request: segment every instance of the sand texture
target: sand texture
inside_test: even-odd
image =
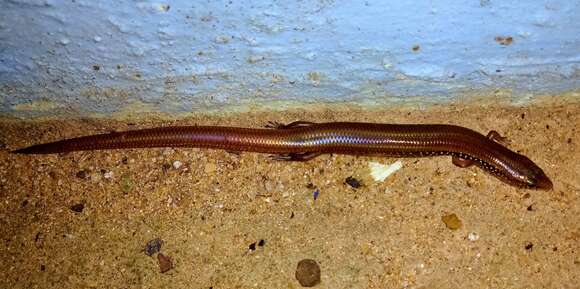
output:
[[[537,106],[465,106],[451,105],[426,109],[368,110],[357,108],[301,110],[271,113],[262,112],[210,117],[202,116],[171,121],[158,118],[128,122],[99,119],[24,121],[5,119],[0,122],[0,261],[0,288],[302,288],[295,276],[297,264],[304,259],[312,259],[319,265],[321,277],[315,288],[580,288],[580,108],[578,104]],[[33,144],[89,134],[165,125],[222,125],[260,127],[271,120],[282,122],[298,120],[325,121],[358,121],[392,123],[445,123],[463,125],[485,134],[493,128],[509,139],[511,148],[528,156],[543,168],[554,183],[553,191],[535,191],[511,187],[475,167],[462,169],[452,165],[449,157],[402,159],[404,167],[380,183],[369,177],[369,161],[392,163],[396,158],[325,155],[307,162],[272,161],[265,154],[247,153],[237,154],[216,150],[166,148],[84,152],[39,156],[10,154],[10,150]]]

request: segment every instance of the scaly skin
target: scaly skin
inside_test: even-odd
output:
[[[275,159],[297,161],[304,161],[326,153],[362,155],[404,156],[415,157],[441,155],[452,155],[454,164],[463,167],[475,164],[510,185],[527,188],[548,190],[552,189],[552,182],[536,164],[526,157],[510,150],[500,143],[502,139],[494,130],[487,137],[467,128],[451,125],[427,125],[362,123],[348,122],[314,123],[298,121],[287,125],[273,123],[269,129],[208,126],[164,127],[112,133],[81,137],[32,146],[14,151],[14,153],[31,154],[45,154],[89,150],[164,147],[193,147],[267,153],[276,154]]]

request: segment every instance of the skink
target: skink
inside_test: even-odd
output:
[[[344,122],[317,123],[298,121],[286,125],[272,122],[268,128],[250,128],[207,126],[164,127],[120,132],[80,137],[31,146],[13,152],[24,154],[46,154],[88,150],[165,147],[194,147],[267,153],[274,154],[273,159],[295,161],[303,161],[311,159],[321,154],[381,155],[385,156],[412,157],[451,155],[454,165],[465,167],[475,164],[508,184],[525,188],[551,190],[553,185],[541,168],[528,158],[509,149],[502,144],[504,139],[497,132],[492,131],[486,136],[470,129],[453,125],[391,124]]]

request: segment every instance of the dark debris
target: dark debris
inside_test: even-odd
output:
[[[532,244],[534,243],[528,243],[525,247],[526,250],[530,251],[532,250],[534,245]]]
[[[81,213],[84,209],[85,208],[85,204],[83,203],[78,203],[76,204],[75,204],[71,206],[70,207],[71,210],[77,213]]]
[[[144,250],[146,255],[151,256],[156,253],[158,253],[161,249],[163,242],[164,241],[159,238],[155,238],[147,242],[146,246]]]
[[[161,253],[157,254],[160,271],[162,273],[164,273],[172,269],[174,266],[172,258]]]
[[[89,175],[89,172],[86,170],[81,170],[76,173],[76,177],[80,179],[87,179]]]
[[[357,179],[351,176],[350,176],[345,179],[345,183],[352,187],[353,188],[360,188],[361,186],[361,182]]]

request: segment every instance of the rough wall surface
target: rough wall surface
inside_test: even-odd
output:
[[[505,89],[515,96],[576,90],[580,87],[580,28],[577,18],[580,13],[580,2],[564,0],[498,1],[332,1],[187,1],[151,2],[147,1],[21,0],[2,0],[0,13],[0,113],[15,115],[39,115],[63,112],[111,113],[127,107],[167,112],[195,111],[240,103],[339,101],[381,101],[387,99],[404,102],[407,97],[421,96],[424,101],[439,102],[459,94]]]

